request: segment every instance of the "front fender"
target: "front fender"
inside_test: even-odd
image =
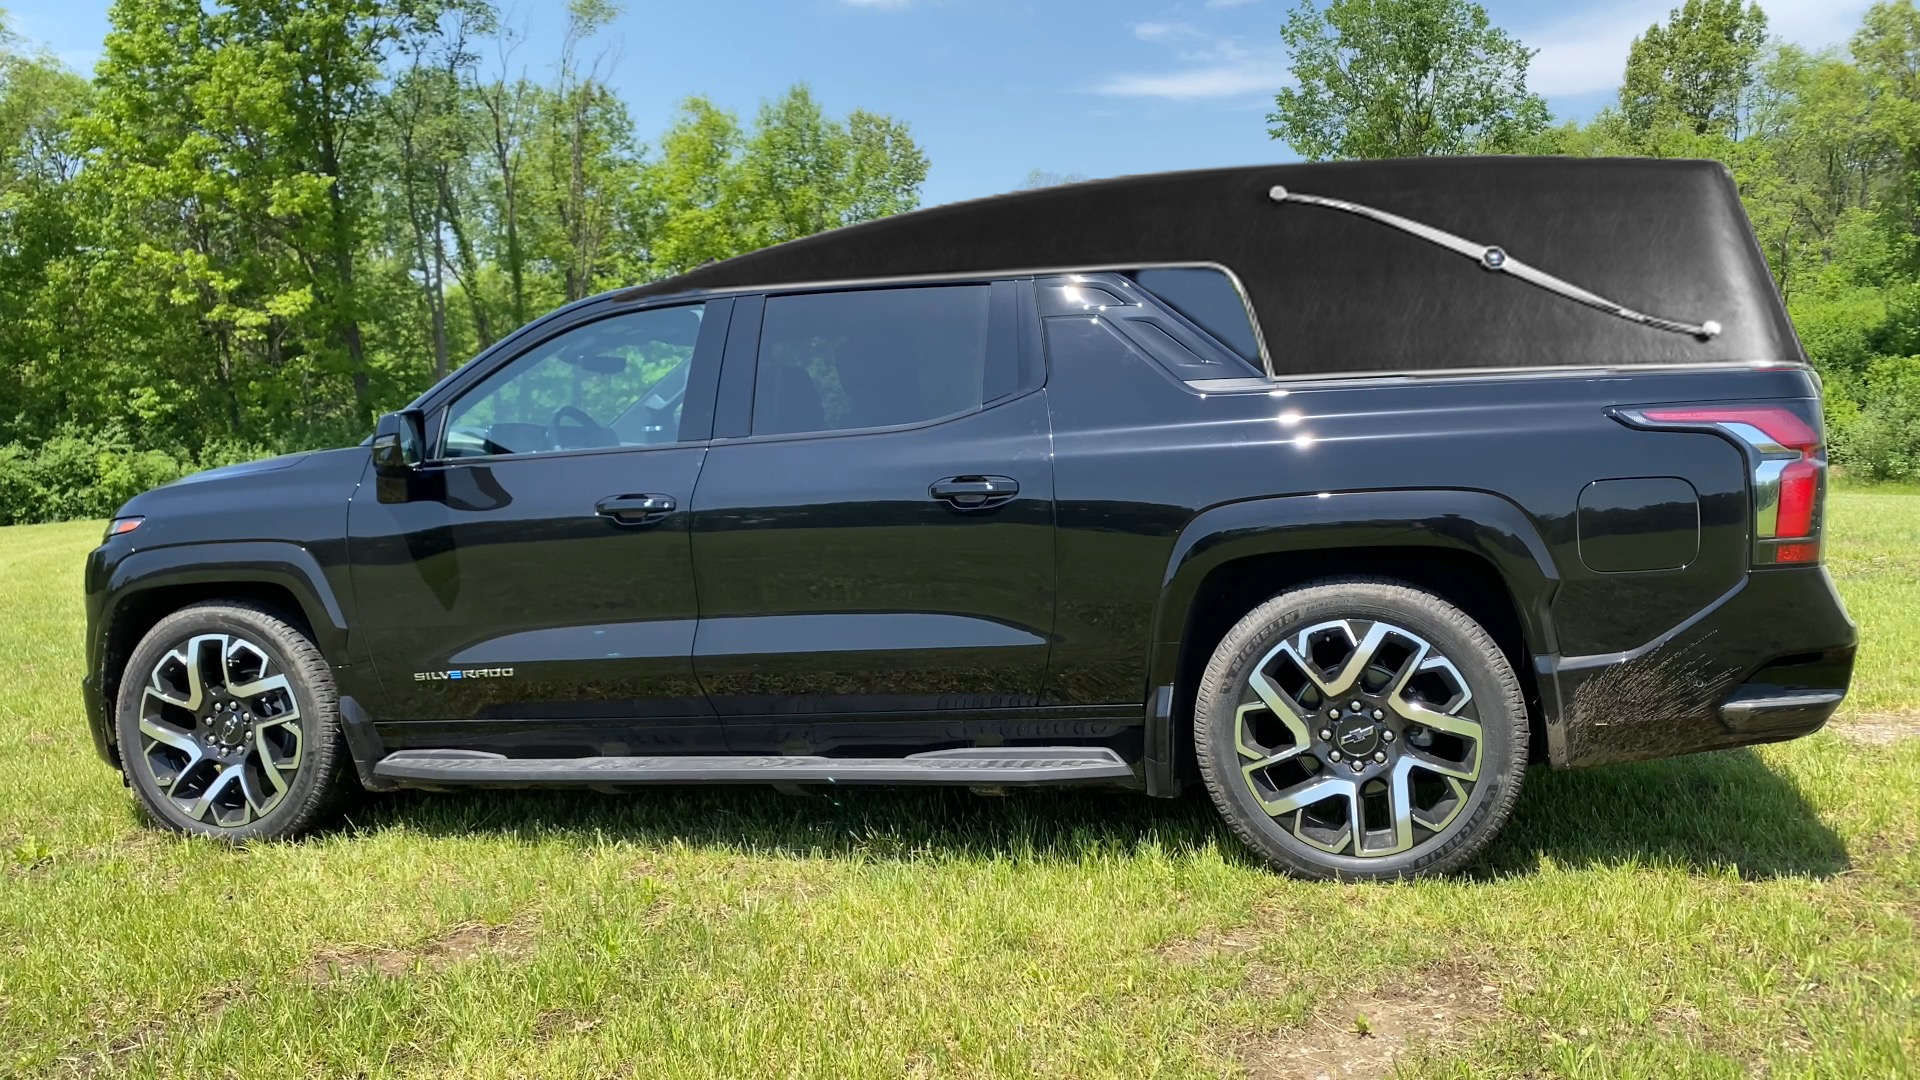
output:
[[[1158,770],[1170,785],[1174,703],[1190,688],[1176,688],[1183,642],[1194,606],[1210,573],[1230,563],[1254,556],[1379,548],[1427,547],[1469,553],[1487,562],[1511,592],[1529,653],[1537,655],[1558,652],[1549,604],[1560,579],[1547,546],[1530,517],[1512,502],[1487,492],[1461,489],[1418,489],[1301,495],[1246,500],[1213,507],[1195,516],[1184,527],[1170,555],[1154,616],[1147,739],[1149,783]]]
[[[291,542],[258,540],[193,543],[136,550],[114,558],[108,546],[95,550],[88,560],[86,574],[89,624],[86,685],[89,724],[97,749],[110,763],[114,761],[110,716],[114,681],[105,672],[108,648],[117,621],[158,590],[184,589],[209,592],[218,585],[268,585],[284,589],[294,598],[324,657],[338,666],[345,660],[348,622],[345,611],[318,559],[307,549]]]

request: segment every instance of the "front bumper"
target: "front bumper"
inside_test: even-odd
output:
[[[1543,700],[1549,757],[1556,766],[1578,766],[1656,758],[1788,739],[1818,730],[1840,706],[1851,677],[1858,634],[1823,567],[1756,570],[1705,610],[1658,639],[1630,652],[1583,657],[1536,656],[1535,665]]]
[[[119,757],[111,731],[109,714],[103,693],[97,684],[95,676],[90,674],[81,681],[81,693],[89,732],[97,754],[106,762],[116,768],[120,767]]]

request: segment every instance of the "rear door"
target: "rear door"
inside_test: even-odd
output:
[[[1049,427],[1036,342],[1021,332],[1031,283],[1005,281],[784,293],[738,301],[723,370],[715,434],[694,500],[694,561],[701,613],[694,664],[736,751],[830,752],[836,748],[971,742],[965,723],[1036,703],[1047,661],[1053,616],[1053,506]]]
[[[359,615],[355,630],[367,640],[382,691],[371,712],[383,722],[414,722],[384,732],[390,745],[433,744],[454,724],[463,739],[483,740],[490,731],[517,745],[547,741],[555,752],[618,753],[656,749],[719,750],[725,745],[690,665],[697,613],[689,545],[690,507],[711,421],[712,391],[730,300],[583,316],[560,325],[433,408],[428,431],[438,449],[410,482],[382,484],[378,498],[356,497],[349,516],[350,558]]]

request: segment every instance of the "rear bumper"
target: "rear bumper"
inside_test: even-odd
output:
[[[1823,567],[1758,570],[1693,618],[1632,652],[1580,657],[1540,656],[1534,661],[1543,700],[1549,759],[1560,767],[1648,759],[1787,739],[1817,731],[1840,706],[1851,677],[1858,634]]]

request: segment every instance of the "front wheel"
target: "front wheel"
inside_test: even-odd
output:
[[[298,835],[321,818],[350,782],[345,772],[350,761],[337,724],[337,699],[330,668],[306,635],[269,609],[241,603],[201,603],[161,618],[133,651],[121,676],[116,705],[116,728],[122,763],[130,784],[151,817],[162,826],[237,841]]]
[[[1200,770],[1217,809],[1248,847],[1282,872],[1315,879],[1376,880],[1444,874],[1472,860],[1505,824],[1520,790],[1528,749],[1527,711],[1512,666],[1488,634],[1463,612],[1432,594],[1386,579],[1320,581],[1273,598],[1236,623],[1217,647],[1197,691],[1194,745]]]

